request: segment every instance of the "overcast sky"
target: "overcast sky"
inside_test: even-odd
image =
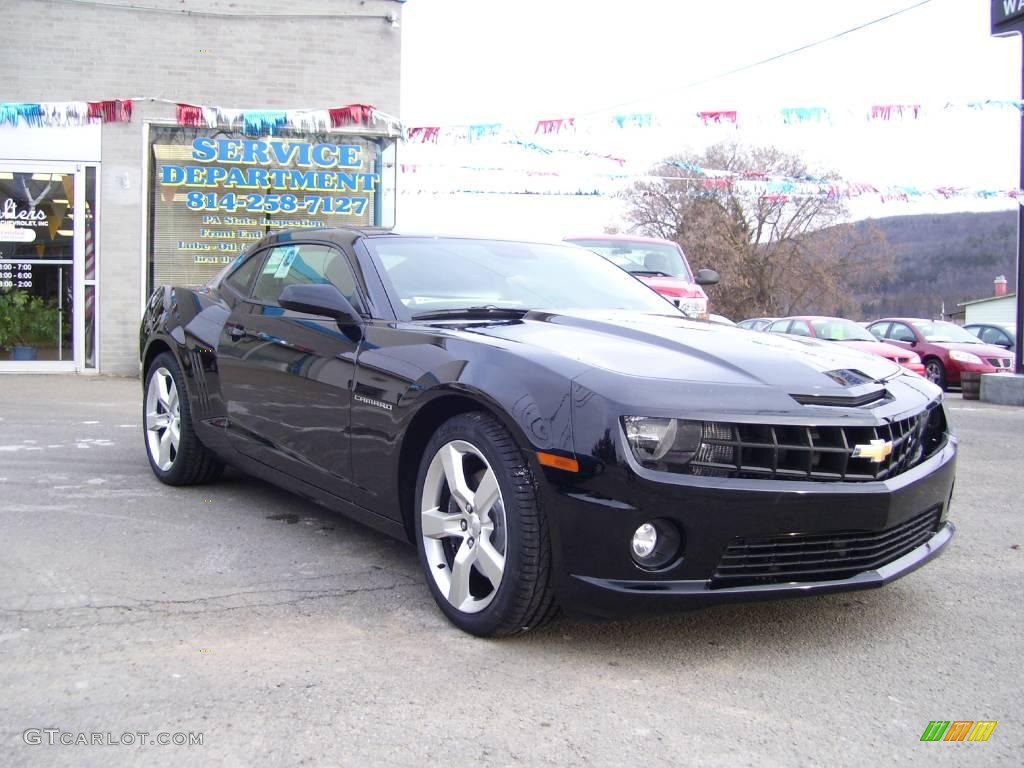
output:
[[[406,126],[496,122],[530,125],[536,119],[636,112],[685,116],[699,110],[738,110],[740,129],[704,129],[695,122],[681,131],[652,129],[644,147],[655,154],[699,148],[719,138],[778,145],[806,156],[818,169],[836,169],[852,182],[1006,189],[1018,186],[1020,117],[1008,112],[935,112],[941,104],[1021,97],[1020,39],[989,37],[989,3],[984,0],[934,0],[885,22],[771,63],[694,87],[690,84],[840,32],[915,4],[916,0],[777,0],[770,2],[715,0],[632,0],[626,4],[580,0],[410,0],[403,8],[402,116]],[[855,217],[1010,206],[1006,203],[979,205],[963,201],[881,205],[866,200],[852,207]],[[832,125],[787,127],[773,119],[743,121],[743,115],[771,115],[780,107],[826,106],[837,115]],[[853,118],[871,104],[917,103],[934,108],[917,121],[888,125]],[[424,200],[399,208],[416,218],[440,210]],[[422,161],[432,149],[411,147],[401,156]],[[607,217],[607,205],[586,201],[596,218]],[[606,149],[597,138],[593,151]]]

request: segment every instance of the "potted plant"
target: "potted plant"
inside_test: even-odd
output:
[[[20,361],[35,360],[37,356],[35,345],[53,343],[57,329],[59,314],[57,308],[48,304],[40,297],[31,295],[24,291],[8,291],[0,294],[0,346],[9,349],[10,359]]]

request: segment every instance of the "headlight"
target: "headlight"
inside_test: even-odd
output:
[[[958,350],[951,350],[949,354],[950,358],[958,362],[969,364],[979,365],[983,364],[981,358],[971,353]]]
[[[676,300],[678,302],[677,305],[683,312],[692,317],[702,318],[707,316],[707,299],[697,298],[681,298]]]
[[[646,467],[679,471],[689,463],[700,446],[703,430],[703,423],[678,419],[630,416],[625,416],[622,421],[627,441],[636,459]]]

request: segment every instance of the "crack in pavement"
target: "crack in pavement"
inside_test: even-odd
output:
[[[133,605],[86,605],[37,609],[19,609],[0,607],[0,617],[23,617],[50,614],[62,615],[78,612],[91,612],[116,611],[124,613],[140,612],[165,616],[189,616],[217,614],[247,609],[291,605],[337,597],[342,598],[357,594],[396,590],[402,587],[423,585],[421,580],[411,579],[378,586],[356,587],[338,590],[313,589],[309,590],[289,589],[245,591],[185,600],[141,600]],[[191,605],[202,606],[216,601],[253,595],[272,595],[282,593],[296,595],[293,599],[246,602],[237,605],[206,607],[196,610],[162,610],[160,606],[182,607]],[[116,626],[146,622],[148,617],[134,621],[88,622],[89,626]],[[82,624],[47,624],[46,629],[80,629]]]

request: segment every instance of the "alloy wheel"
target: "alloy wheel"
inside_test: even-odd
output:
[[[928,380],[937,385],[941,386],[944,376],[941,364],[933,360],[927,363],[926,368],[926,375]]]
[[[165,367],[157,368],[150,378],[146,395],[145,424],[148,450],[153,461],[161,471],[169,471],[173,465],[178,453],[180,441],[180,406],[177,387],[171,372]]]
[[[430,572],[440,593],[453,608],[466,613],[476,613],[485,609],[494,599],[504,574],[507,543],[507,527],[504,503],[495,473],[480,450],[466,440],[455,440],[445,444],[436,452],[426,472],[420,504],[420,518],[423,544]]]

